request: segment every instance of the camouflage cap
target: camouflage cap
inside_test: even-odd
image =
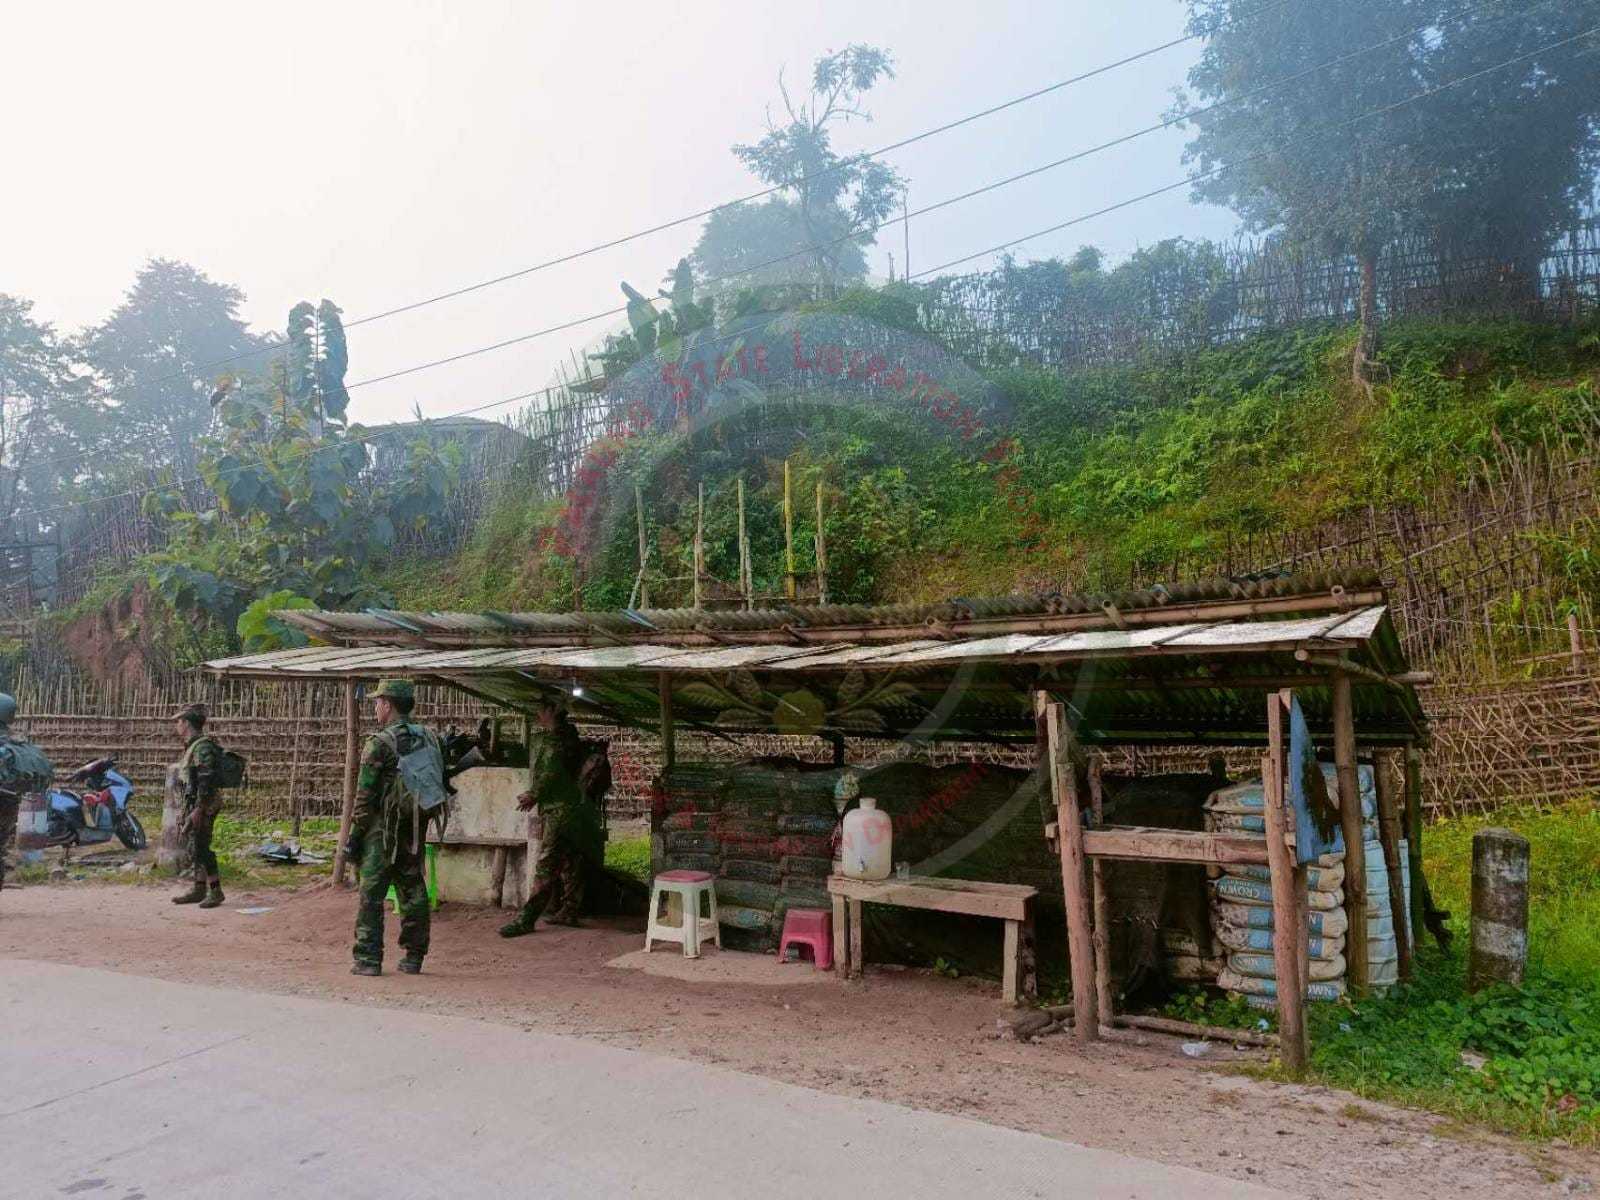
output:
[[[207,709],[202,703],[192,703],[174,713],[173,720],[188,720],[200,724],[204,724],[208,717]]]
[[[412,681],[407,679],[386,679],[379,682],[377,688],[371,693],[372,699],[385,698],[407,700],[414,700],[415,696],[414,685]]]

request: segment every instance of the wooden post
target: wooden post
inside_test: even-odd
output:
[[[1519,984],[1523,981],[1527,952],[1528,893],[1530,842],[1523,836],[1503,827],[1478,830],[1473,839],[1471,900],[1472,910],[1471,939],[1467,980],[1468,993],[1499,983]]]
[[[345,846],[349,837],[353,820],[359,755],[359,717],[357,697],[357,680],[351,679],[345,681],[344,700],[345,734],[345,753],[342,810],[338,845],[335,852],[333,874],[336,885],[343,886],[345,882]]]
[[[1407,837],[1408,841],[1407,853],[1410,869],[1410,927],[1416,948],[1420,947],[1425,915],[1425,890],[1423,884],[1423,860],[1422,856],[1423,826],[1421,795],[1421,751],[1414,745],[1409,745],[1405,754],[1405,792]]]
[[[302,805],[298,790],[298,770],[300,747],[302,740],[302,720],[297,716],[294,728],[293,742],[288,787],[291,807],[292,837],[298,844],[302,826]],[[310,701],[302,699],[302,707],[306,707]]]
[[[640,608],[648,608],[650,604],[648,586],[646,580],[647,548],[646,526],[641,487],[636,484],[635,489],[638,554],[638,603]]]
[[[1337,673],[1332,680],[1334,738],[1340,819],[1345,843],[1345,907],[1348,924],[1346,945],[1347,977],[1350,992],[1357,998],[1366,996],[1369,985],[1366,873],[1359,779],[1356,760],[1352,685],[1348,674]]]
[[[661,761],[663,772],[670,771],[675,765],[675,731],[671,685],[669,675],[661,671],[658,675],[660,710]]]
[[[702,581],[704,570],[704,485],[702,481],[698,486],[696,525],[693,549],[693,607],[698,610],[702,605]]]
[[[1571,668],[1574,673],[1582,672],[1583,666],[1583,642],[1577,612],[1568,612],[1567,621],[1571,658]]]
[[[1079,755],[1066,719],[1065,705],[1050,701],[1046,692],[1036,693],[1036,705],[1043,704],[1048,738],[1050,782],[1057,813],[1058,837],[1067,920],[1076,1038],[1085,1044],[1099,1037],[1099,1027],[1090,898],[1086,882],[1080,803],[1084,791],[1079,776]]]
[[[1285,786],[1285,706],[1282,692],[1268,696],[1269,753],[1263,757],[1264,813],[1273,910],[1273,951],[1280,1031],[1280,1053],[1285,1070],[1294,1076],[1303,1073],[1308,1062],[1304,1010],[1309,969],[1306,958],[1309,942],[1297,896],[1304,894],[1307,881],[1305,868],[1297,866],[1290,844],[1291,829]]]
[[[1400,831],[1399,808],[1393,785],[1394,751],[1381,751],[1376,754],[1373,768],[1379,823],[1380,842],[1388,878],[1388,893],[1397,948],[1399,973],[1402,980],[1410,980],[1412,972],[1404,883],[1399,851]]]
[[[1109,1024],[1115,1014],[1110,957],[1110,925],[1108,900],[1105,877],[1106,864],[1096,857],[1090,861],[1093,919],[1093,944],[1095,957],[1097,997],[1100,1021]],[[1103,825],[1104,806],[1103,783],[1103,759],[1096,753],[1091,756],[1088,769],[1088,787],[1092,814],[1097,827]]]
[[[824,524],[823,489],[820,477],[816,485],[815,505],[816,509],[815,553],[818,588],[818,603],[825,606],[828,602],[826,556]]]
[[[786,548],[785,587],[786,598],[792,601],[796,599],[797,593],[794,544],[791,466],[789,459],[784,460],[784,475],[783,510]]]

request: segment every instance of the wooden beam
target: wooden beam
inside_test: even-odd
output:
[[[1104,859],[1218,865],[1268,865],[1267,853],[1259,838],[1245,834],[1174,830],[1158,828],[1108,826],[1100,829],[1086,829],[1082,836],[1084,855],[1091,860]]]
[[[1097,988],[1091,925],[1091,902],[1086,883],[1081,804],[1085,789],[1080,774],[1081,757],[1066,719],[1065,705],[1050,702],[1045,709],[1052,793],[1056,803],[1062,876],[1066,910],[1074,1008],[1078,1018],[1073,1029],[1080,1043],[1090,1043],[1099,1037]]]
[[[1332,678],[1335,755],[1340,820],[1345,842],[1345,909],[1347,916],[1347,982],[1354,998],[1363,998],[1369,989],[1367,898],[1364,840],[1359,779],[1357,767],[1351,678],[1342,672]]]
[[[357,697],[358,680],[348,678],[344,685],[344,713],[345,749],[342,803],[339,841],[335,851],[333,875],[336,886],[344,886],[346,861],[345,848],[352,828],[359,758],[359,717]]]
[[[1388,878],[1388,893],[1398,957],[1399,975],[1402,980],[1410,980],[1412,973],[1411,952],[1409,942],[1407,913],[1399,848],[1400,836],[1400,814],[1393,782],[1394,751],[1383,751],[1376,754],[1373,768],[1379,824],[1380,843]]]
[[[1268,698],[1270,739],[1268,755],[1263,756],[1264,810],[1273,912],[1273,940],[1280,1036],[1280,1052],[1284,1068],[1292,1075],[1302,1075],[1308,1063],[1304,1009],[1309,968],[1306,964],[1307,939],[1296,895],[1305,891],[1307,883],[1306,869],[1297,866],[1290,844],[1291,824],[1286,792],[1287,711],[1283,692]]]

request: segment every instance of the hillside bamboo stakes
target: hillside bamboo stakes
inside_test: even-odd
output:
[[[1379,824],[1380,842],[1388,879],[1388,893],[1397,948],[1399,975],[1402,980],[1410,980],[1412,973],[1412,955],[1406,907],[1403,870],[1400,858],[1400,825],[1399,806],[1394,792],[1395,752],[1384,750],[1376,752],[1373,769]]]
[[[745,487],[742,474],[737,480],[739,587],[743,597],[745,611],[751,611],[754,607],[753,584],[750,550],[746,524]]]
[[[1407,844],[1407,853],[1410,874],[1409,923],[1414,946],[1419,949],[1426,912],[1423,873],[1423,840],[1421,752],[1414,744],[1406,748],[1403,759]]]
[[[702,582],[705,570],[704,561],[704,520],[705,488],[704,483],[700,481],[698,488],[695,531],[693,547],[693,607],[698,610],[702,607]]]
[[[785,597],[792,602],[797,598],[796,566],[794,540],[791,462],[785,458],[783,470],[783,513],[785,540]]]
[[[636,507],[637,540],[638,546],[638,571],[633,591],[634,595],[630,600],[630,607],[646,608],[650,606],[649,592],[646,574],[648,555],[645,514],[641,487],[636,484],[634,488]]]
[[[1339,672],[1332,677],[1334,740],[1339,812],[1345,845],[1345,909],[1347,916],[1347,974],[1350,992],[1357,998],[1365,997],[1369,989],[1369,968],[1367,956],[1367,895],[1361,796],[1357,771],[1352,686],[1349,674]]]
[[[823,485],[819,477],[816,485],[815,494],[816,521],[815,530],[815,553],[818,593],[818,604],[825,606],[829,603],[827,581],[827,566],[824,521]]]

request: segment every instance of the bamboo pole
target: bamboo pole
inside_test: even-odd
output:
[[[648,608],[650,604],[648,586],[645,576],[647,557],[646,523],[641,488],[635,483],[636,516],[638,551],[638,604],[640,608]]]
[[[1334,738],[1340,819],[1345,843],[1345,908],[1347,916],[1347,977],[1350,991],[1356,999],[1367,995],[1369,983],[1366,871],[1364,853],[1364,835],[1355,742],[1352,685],[1349,675],[1339,672],[1332,680]]]
[[[739,578],[741,591],[744,597],[744,606],[747,612],[753,609],[753,585],[750,554],[746,524],[745,489],[742,474],[737,481]]]
[[[791,463],[785,458],[783,478],[783,511],[785,535],[785,594],[788,600],[793,601],[797,598],[796,575],[794,544]]]
[[[1411,953],[1402,871],[1399,852],[1400,830],[1399,808],[1392,783],[1392,774],[1394,755],[1392,751],[1378,751],[1375,755],[1374,776],[1381,848],[1388,877],[1388,893],[1397,948],[1399,973],[1402,980],[1409,980],[1412,974]]]
[[[294,729],[288,787],[291,810],[292,838],[297,842],[300,837],[302,822],[302,807],[297,786],[298,780],[300,750],[302,741],[302,722],[297,718]]]
[[[698,486],[696,524],[693,551],[693,607],[698,610],[702,607],[702,579],[704,571],[704,505],[705,497],[703,481]]]
[[[818,603],[823,606],[828,604],[826,553],[824,522],[823,487],[820,477],[816,485],[815,502],[816,512],[815,553],[818,590]]]
[[[1056,807],[1058,839],[1066,910],[1074,1011],[1081,1016],[1075,1025],[1075,1033],[1080,1043],[1090,1043],[1099,1037],[1098,1004],[1091,920],[1091,902],[1087,887],[1080,804],[1083,792],[1079,778],[1079,755],[1066,719],[1065,705],[1052,701],[1046,692],[1035,693],[1036,712],[1042,708],[1046,723],[1051,788]]]
[[[343,799],[338,846],[336,847],[333,871],[335,885],[344,886],[346,864],[345,847],[349,838],[353,821],[359,751],[358,746],[359,720],[357,697],[357,681],[353,679],[345,681],[344,690],[345,757],[344,762]]]
[[[1576,611],[1567,613],[1567,622],[1571,659],[1571,668],[1574,673],[1582,672],[1583,666],[1583,643],[1580,628],[1578,615]]]

